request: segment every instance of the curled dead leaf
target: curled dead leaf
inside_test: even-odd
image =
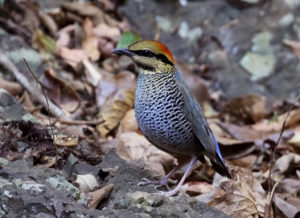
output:
[[[122,89],[118,91],[114,95],[114,96],[107,100],[101,108],[98,117],[100,119],[105,121],[96,127],[100,135],[100,136],[104,137],[108,135],[112,130],[116,128],[121,120],[127,112],[129,109],[133,108],[134,102],[134,96],[135,90],[131,88],[126,88],[128,89]]]

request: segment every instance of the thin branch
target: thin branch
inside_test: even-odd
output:
[[[42,84],[36,76],[32,71],[27,62],[25,58],[23,58],[24,61],[29,71],[36,81],[37,82],[38,82],[44,95],[46,101],[48,113],[49,113],[50,109],[49,106],[49,102],[45,91],[42,85]],[[54,134],[53,125],[52,127],[50,117],[48,114],[48,118],[50,126],[52,137],[53,138],[54,138]]]
[[[104,120],[90,120],[92,121],[84,120],[70,120],[58,119],[58,123],[59,122],[63,124],[74,125],[96,125],[100,124],[104,122]]]
[[[272,152],[271,159],[270,158],[271,163],[270,167],[269,172],[267,183],[268,183],[268,188],[269,204],[267,205],[265,205],[265,211],[264,218],[269,218],[271,215],[271,208],[272,202],[276,188],[279,183],[279,181],[277,181],[275,185],[272,188],[271,180],[272,172],[275,162],[275,155],[280,141],[282,137],[282,135],[285,129],[286,123],[296,102],[297,102],[300,96],[300,94],[299,94],[291,105],[289,110],[283,123],[282,126],[280,133],[274,148]]]

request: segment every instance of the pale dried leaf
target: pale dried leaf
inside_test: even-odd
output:
[[[98,48],[98,41],[94,34],[93,33],[93,25],[90,19],[86,18],[84,22],[83,23],[83,27],[85,34],[85,38],[82,43],[82,47],[87,56],[93,61],[97,61],[100,57],[100,52]]]
[[[132,110],[129,110],[121,121],[120,124],[119,129],[118,127],[117,137],[121,134],[125,132],[138,132],[139,130],[137,122],[135,117],[135,113],[134,109],[130,109]]]
[[[78,138],[79,137],[73,136],[57,135],[55,135],[53,140],[53,144],[57,146],[69,147],[73,147],[77,145],[79,141]]]
[[[208,204],[211,206],[213,206],[222,211],[226,213],[235,217],[255,217],[264,216],[264,206],[268,203],[267,196],[259,181],[257,181],[250,170],[242,168],[234,167],[234,169],[230,171],[234,179],[221,183],[221,188],[225,191],[225,195],[223,197],[214,199],[213,201]]]
[[[77,177],[75,181],[79,186],[80,191],[85,192],[89,192],[93,190],[99,185],[97,180],[95,176],[91,174],[86,174],[84,175],[77,175]]]
[[[171,155],[160,150],[151,144],[144,136],[139,134],[135,132],[125,132],[120,135],[119,138],[123,143],[126,149],[126,154],[129,154],[131,160],[137,160],[142,159],[144,160],[146,164],[148,164],[151,169],[157,172],[161,175],[165,175],[164,167],[162,166],[172,164],[176,160]]]
[[[58,52],[58,53],[64,60],[67,64],[68,64],[75,70],[77,69],[78,65],[79,64],[85,59],[89,58],[88,57],[85,52],[81,49],[71,49],[64,47],[62,47]]]
[[[120,31],[117,27],[113,27],[108,25],[104,23],[102,23],[98,25],[93,29],[93,34],[94,32],[95,36],[101,37],[108,38],[113,41],[116,42],[119,40],[120,36]]]
[[[289,169],[294,168],[300,167],[300,155],[292,153],[289,153],[282,156],[276,160],[274,170],[278,169],[281,173],[284,173],[288,171]]]

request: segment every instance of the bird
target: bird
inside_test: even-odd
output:
[[[176,68],[174,59],[169,49],[163,43],[153,40],[140,40],[131,44],[126,48],[117,48],[112,50],[112,54],[128,56],[137,66],[138,71],[134,107],[135,115],[139,128],[147,140],[159,149],[164,151],[172,155],[178,159],[178,165],[160,180],[151,180],[143,178],[139,185],[155,184],[159,187],[166,186],[169,191],[161,191],[158,193],[169,197],[178,194],[185,180],[192,170],[195,163],[199,160],[205,164],[205,156],[209,159],[213,167],[220,175],[231,178],[229,171],[224,161],[215,137],[207,122],[201,107],[183,79],[182,75]],[[188,166],[181,179],[174,189],[170,189],[168,185],[168,180],[180,167],[189,162]]]

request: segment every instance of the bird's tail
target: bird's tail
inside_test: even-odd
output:
[[[227,167],[226,167],[224,163],[220,158],[218,155],[216,158],[216,161],[211,160],[212,165],[213,167],[220,175],[225,176],[230,179],[232,178],[229,172]]]

